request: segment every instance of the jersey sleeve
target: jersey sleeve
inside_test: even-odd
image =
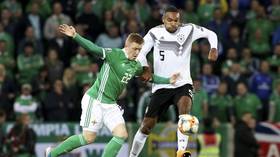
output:
[[[218,39],[216,33],[210,30],[205,28],[206,27],[197,26],[199,25],[192,24],[193,26],[193,32],[192,41],[194,41],[200,38],[207,38],[211,48],[216,48],[217,50],[218,44]]]
[[[106,55],[105,50],[104,48],[98,46],[89,40],[86,39],[78,34],[76,34],[73,39],[82,47],[92,54],[97,56],[101,58],[101,59],[105,59]]]
[[[170,79],[168,78],[163,77],[153,74],[152,77],[151,83],[152,82],[156,84],[170,84]]]
[[[151,79],[150,82],[152,82],[156,84],[170,84],[170,79],[168,78],[163,77],[155,75],[156,74],[153,74]],[[140,76],[141,75],[143,71],[143,67],[141,67],[141,69],[140,67],[136,73],[136,77]]]
[[[146,57],[148,53],[154,45],[155,39],[155,37],[151,30],[144,36],[144,44],[137,58],[137,59],[141,64],[143,66],[148,66],[147,58]]]

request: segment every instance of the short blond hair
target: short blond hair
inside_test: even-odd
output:
[[[144,39],[143,38],[140,34],[136,33],[130,33],[128,37],[127,38],[127,42],[131,42],[130,43],[134,42],[138,44],[143,44],[144,43]]]

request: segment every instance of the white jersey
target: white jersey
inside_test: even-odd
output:
[[[137,59],[138,59],[143,66],[148,66],[146,56],[153,46],[153,62],[154,74],[164,77],[171,77],[175,73],[180,72],[180,78],[175,85],[167,84],[153,84],[152,88],[152,92],[162,88],[176,88],[182,86],[186,84],[192,84],[192,80],[190,72],[190,63],[192,43],[196,40],[200,38],[207,38],[210,44],[211,48],[217,48],[218,43],[216,34],[208,29],[192,24],[182,24],[175,33],[170,33],[165,29],[164,25],[157,26],[149,30],[149,32],[145,35],[144,40],[144,44]]]

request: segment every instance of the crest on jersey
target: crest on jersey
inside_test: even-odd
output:
[[[183,43],[185,39],[185,35],[183,34],[178,34],[177,36],[177,40],[181,43]]]
[[[158,48],[174,52],[176,56],[182,56],[185,51],[191,44],[192,41],[193,31],[194,26],[193,25],[189,25],[191,26],[191,29],[189,33],[187,34],[181,33],[177,35],[176,36],[177,41],[163,40],[163,36],[161,36],[158,38],[157,39],[156,35],[151,32],[149,32],[149,34],[154,41]]]

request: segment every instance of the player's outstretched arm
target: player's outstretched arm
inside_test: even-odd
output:
[[[159,76],[153,74],[152,77],[151,83],[152,82],[156,84],[175,84],[178,79],[179,79],[180,73],[177,73],[173,74],[170,78],[166,78]]]
[[[209,52],[208,59],[211,61],[216,61],[218,57],[218,53],[217,49],[218,45],[218,39],[216,33],[206,28],[196,25],[193,24],[193,36],[192,40],[194,41],[200,38],[205,38],[207,39],[209,43],[211,48]]]
[[[136,60],[138,60],[144,68],[145,67],[149,67],[148,62],[146,57],[147,55],[150,51],[154,45],[155,42],[154,39],[153,40],[151,33],[152,35],[151,31],[151,29],[144,37],[144,44]]]
[[[156,74],[152,74],[150,68],[147,75],[149,75],[149,80],[147,81],[150,81],[156,84],[175,84],[178,79],[179,79],[180,73],[176,73],[174,74],[169,78],[167,78],[155,75]],[[144,67],[141,67],[141,64],[138,60],[137,69],[138,69],[136,73],[136,76],[140,76],[140,78],[142,81],[146,81],[142,79],[144,73],[145,76],[145,72],[147,72]]]
[[[208,59],[211,61],[216,61],[218,57],[218,52],[216,48],[211,48],[208,55]]]
[[[177,73],[173,74],[170,78],[170,84],[175,84],[179,78],[180,77],[180,73]]]
[[[103,53],[103,48],[102,48],[98,46],[92,42],[84,38],[78,34],[73,26],[70,26],[66,24],[63,24],[58,27],[59,32],[60,32],[65,35],[69,37],[72,37],[78,44],[91,53],[98,56],[103,58],[105,57]]]
[[[70,26],[66,24],[61,24],[63,25],[59,25],[58,30],[63,34],[69,37],[75,38],[73,37],[77,34],[75,28],[72,26]]]
[[[149,53],[151,49],[154,45],[154,40],[151,36],[151,30],[145,35],[144,40],[144,44],[136,60],[138,60],[141,64],[143,68],[143,72],[144,71],[140,77],[141,80],[145,82],[148,82],[151,78],[152,77],[151,73],[151,69],[148,64],[147,58],[146,57],[148,53]]]

